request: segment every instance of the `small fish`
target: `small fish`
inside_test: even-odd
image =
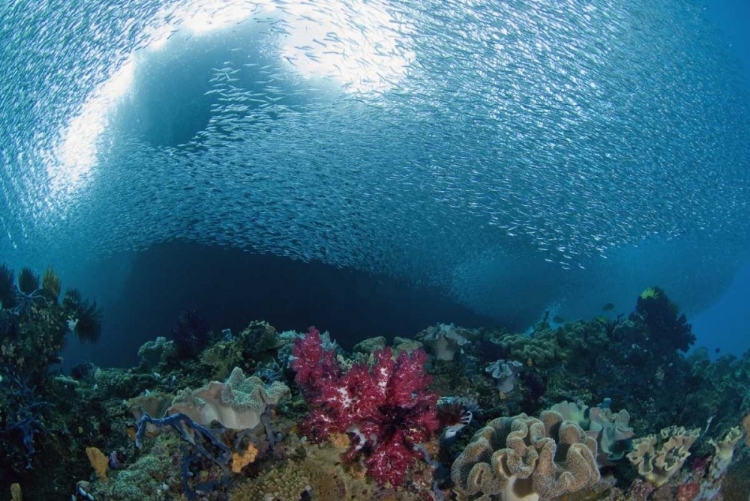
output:
[[[607,303],[603,305],[602,310],[605,311],[610,311],[614,309],[615,305],[612,303]]]

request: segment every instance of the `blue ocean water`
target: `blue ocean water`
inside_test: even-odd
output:
[[[406,314],[383,297],[411,303],[417,289],[444,299],[466,314],[523,329],[551,309],[564,318],[592,318],[606,302],[616,305],[612,314],[630,311],[639,292],[652,284],[664,287],[696,323],[698,338],[732,353],[748,347],[736,340],[748,332],[742,317],[725,329],[721,322],[746,307],[747,289],[739,272],[748,261],[749,114],[748,41],[741,34],[747,8],[739,4],[659,1],[589,2],[512,1],[483,4],[467,2],[298,2],[143,1],[134,2],[12,3],[0,9],[0,55],[5,72],[0,84],[0,227],[0,257],[12,266],[54,267],[65,280],[98,298],[109,316],[102,344],[87,354],[97,359],[160,334],[180,309],[200,302],[262,318],[275,314],[271,307],[237,293],[237,282],[252,280],[242,267],[261,266],[276,272],[246,288],[277,287],[276,299],[300,306],[291,313],[299,330],[334,311],[355,286],[334,274],[320,276],[317,287],[332,294],[328,304],[311,300],[320,293],[294,279],[312,269],[276,264],[203,258],[192,244],[323,265],[357,275],[370,316],[392,324]],[[411,309],[416,322],[455,321],[433,305]],[[144,279],[169,262],[186,264],[159,282]],[[723,298],[739,297],[728,312],[719,310]],[[377,284],[390,280],[402,284],[400,291]],[[734,334],[718,344],[718,330]],[[178,245],[166,253],[154,249],[169,244]],[[353,320],[344,331],[357,331]]]

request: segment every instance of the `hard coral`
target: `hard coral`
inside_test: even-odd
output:
[[[348,433],[353,438],[344,458],[351,461],[363,456],[369,475],[382,485],[389,481],[393,486],[402,484],[408,466],[423,456],[417,446],[428,441],[438,429],[439,423],[436,412],[437,395],[425,391],[430,379],[422,370],[427,358],[423,350],[415,350],[411,355],[404,352],[394,359],[390,348],[375,351],[373,364],[357,363],[345,372],[338,366],[333,351],[324,349],[319,332],[312,327],[307,335],[297,339],[294,346],[292,368],[297,371],[296,379],[312,409],[301,428],[304,433],[317,441],[323,441],[332,433]]]

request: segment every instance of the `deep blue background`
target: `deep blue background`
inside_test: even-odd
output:
[[[709,308],[692,318],[694,330],[698,338],[698,343],[706,346],[713,351],[717,348],[724,353],[741,354],[750,348],[750,261],[738,271],[732,284],[722,298]],[[743,63],[744,70],[748,84],[748,92],[750,92],[750,23],[750,3],[746,0],[718,0],[707,4],[707,14],[720,28],[732,50]]]

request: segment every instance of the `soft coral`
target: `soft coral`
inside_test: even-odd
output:
[[[430,378],[423,369],[427,357],[422,350],[416,350],[410,355],[403,351],[395,359],[390,347],[374,352],[374,364],[357,363],[345,372],[337,365],[334,352],[323,348],[319,332],[312,327],[307,335],[297,339],[294,347],[292,368],[297,371],[296,379],[312,409],[301,430],[315,440],[325,440],[330,433],[349,433],[352,438],[350,449],[344,454],[344,459],[354,460],[362,454],[370,476],[380,483],[402,484],[408,466],[423,456],[417,445],[428,441],[440,427],[436,412],[437,395],[426,391]]]

